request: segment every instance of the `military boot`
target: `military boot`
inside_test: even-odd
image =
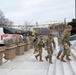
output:
[[[61,57],[61,61],[63,62],[67,62],[62,58],[64,57]]]
[[[68,55],[66,58],[66,60],[71,60]]]
[[[60,60],[59,56],[59,54],[56,58]]]
[[[42,61],[44,60],[40,59],[41,62],[44,62]]]
[[[71,56],[71,54],[68,55]]]
[[[59,56],[61,55],[62,51],[59,51],[59,52],[56,58],[59,59],[60,59]]]
[[[48,63],[53,64],[53,62],[51,61]]]
[[[35,57],[37,59],[38,59],[36,55]]]
[[[48,59],[49,58],[45,57],[46,61],[48,61]]]
[[[40,57],[40,61],[43,62],[42,57],[41,55]]]

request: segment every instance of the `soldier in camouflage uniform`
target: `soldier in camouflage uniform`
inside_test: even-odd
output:
[[[19,39],[19,43],[22,43],[23,41],[22,37],[20,35]]]
[[[40,35],[40,38],[38,44],[39,53],[36,55],[35,56],[36,59],[39,59],[37,58],[39,55],[40,61],[43,61],[42,58],[42,47],[44,47],[43,38],[42,40],[42,35]]]
[[[71,24],[70,26],[69,24],[64,31],[63,34],[63,38],[62,42],[64,47],[64,49],[63,53],[61,57],[61,61],[66,62],[63,58],[65,57],[63,56],[66,56],[66,60],[71,60],[69,57],[71,51],[70,44],[70,35],[72,28]]]
[[[34,54],[38,52],[38,37],[37,35],[33,41],[34,49]]]
[[[49,59],[49,63],[51,63],[52,65],[52,62],[53,64],[52,59],[53,50],[52,43],[55,49],[55,44],[52,33],[51,33],[48,38],[46,43],[47,51],[48,55],[45,57],[46,61]]]

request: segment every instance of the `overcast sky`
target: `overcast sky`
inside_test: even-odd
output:
[[[74,19],[75,17],[75,0],[0,0],[0,10],[3,11],[4,14],[6,18],[7,18],[12,21],[16,24],[24,24],[25,21],[26,23],[26,21],[32,24],[35,24],[36,22],[36,21],[40,23],[46,23],[50,21],[63,21],[65,17],[67,21],[71,21],[73,17]]]

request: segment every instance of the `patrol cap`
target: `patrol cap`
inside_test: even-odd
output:
[[[70,25],[69,25],[65,28],[71,28],[72,30],[72,26]]]
[[[50,32],[49,36],[53,36],[52,32],[51,34]]]
[[[40,37],[43,37],[41,34]]]

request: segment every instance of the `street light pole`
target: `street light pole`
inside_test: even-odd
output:
[[[38,22],[36,22],[36,29],[38,26]]]
[[[66,25],[66,18],[64,18],[64,25]]]

